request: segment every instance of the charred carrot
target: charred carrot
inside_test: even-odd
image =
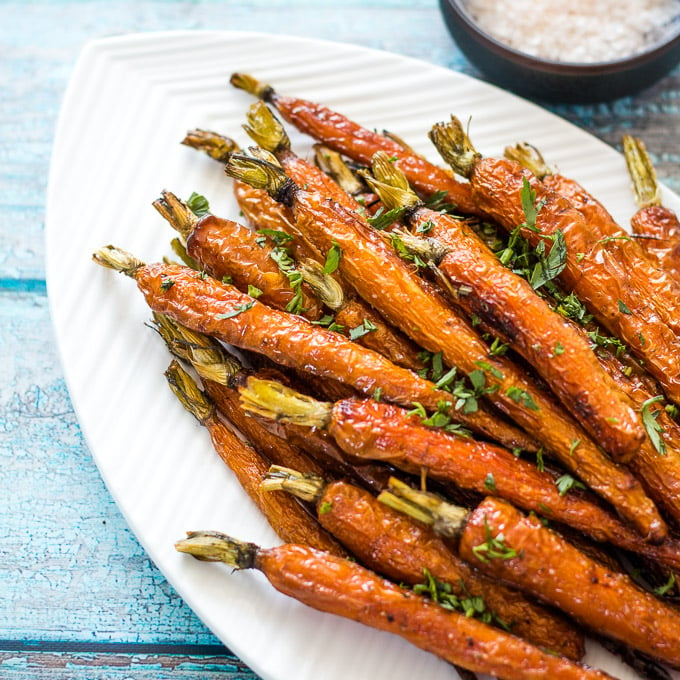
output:
[[[510,232],[517,230],[534,247],[540,246],[546,250],[559,232],[566,243],[565,265],[557,278],[567,291],[573,291],[603,327],[626,343],[637,356],[644,360],[648,369],[663,386],[670,399],[680,402],[680,357],[677,337],[671,328],[662,321],[646,296],[641,294],[629,278],[629,272],[608,252],[607,245],[590,232],[585,218],[567,199],[549,190],[533,175],[517,163],[506,159],[482,158],[475,150],[458,120],[453,117],[450,123],[437,125],[429,133],[440,152],[457,172],[469,178],[474,198],[491,218]],[[526,207],[530,210],[532,225],[526,226]],[[522,200],[523,195],[530,200]]]
[[[360,622],[368,626],[396,634],[420,648],[463,668],[509,680],[536,680],[547,677],[562,680],[604,679],[611,677],[604,673],[542,651],[522,640],[457,612],[446,610],[441,606],[383,579],[354,562],[336,557],[305,546],[287,545],[266,549],[213,532],[192,532],[175,546],[177,550],[191,554],[203,560],[224,562],[235,569],[256,569],[262,572],[275,589],[315,609]]]
[[[482,603],[477,605],[477,618],[505,629],[539,647],[576,660],[582,658],[584,651],[583,637],[575,628],[560,617],[535,604],[517,592],[479,575],[455,554],[434,532],[381,503],[370,493],[344,481],[326,483],[322,478],[302,474],[286,468],[271,468],[263,482],[263,487],[269,491],[281,489],[315,505],[319,523],[354,555],[362,564],[395,582],[415,586],[423,582],[425,570],[435,579],[446,584],[464,612],[472,616],[471,598],[481,598]]]
[[[619,513],[639,528],[643,535],[658,541],[666,535],[666,528],[653,504],[630,473],[612,462],[592,441],[581,427],[559,408],[548,394],[539,390],[523,371],[503,357],[495,356],[468,323],[455,313],[442,297],[432,292],[383,239],[379,233],[369,228],[335,203],[324,199],[318,194],[302,190],[277,167],[252,158],[233,155],[226,167],[228,174],[269,191],[277,199],[293,208],[298,225],[319,248],[339,250],[342,254],[337,265],[340,272],[368,302],[378,309],[385,318],[430,352],[441,353],[445,363],[474,376],[481,393],[501,411],[509,416],[595,491],[614,505]]]
[[[369,165],[374,154],[378,151],[384,151],[396,159],[396,163],[416,189],[426,195],[446,191],[445,201],[456,205],[460,213],[481,214],[471,197],[468,185],[455,179],[448,171],[429,162],[387,136],[378,134],[319,104],[293,97],[280,95],[267,85],[246,74],[233,74],[230,81],[233,85],[273,105],[286,120],[302,132],[308,134],[329,147],[365,165]]]
[[[175,360],[165,373],[171,388],[182,404],[199,422],[207,428],[216,452],[232,471],[245,491],[265,516],[276,533],[285,541],[294,541],[342,556],[348,554],[337,542],[310,517],[308,512],[290,498],[278,498],[264,492],[259,485],[270,464],[249,445],[244,442],[217,417],[214,405]]]
[[[597,541],[610,542],[626,549],[646,554],[649,544],[591,497],[573,491],[568,493],[562,485],[569,480],[549,473],[499,447],[446,432],[436,418],[423,419],[421,414],[369,399],[364,401],[349,399],[334,403],[321,402],[300,394],[275,381],[264,381],[250,378],[240,392],[244,408],[255,415],[328,431],[342,449],[352,456],[387,462],[408,472],[424,472],[430,479],[452,482],[462,488],[485,494],[497,495],[551,520],[559,521],[579,530]],[[675,545],[672,558],[678,565],[680,554]]]
[[[504,266],[465,222],[453,216],[428,208],[410,188],[405,178],[384,153],[380,152],[373,159],[373,177],[368,180],[389,209],[399,211],[413,231],[410,240],[423,260],[424,249],[428,250],[428,257],[447,278],[458,294],[458,304],[504,334],[509,339],[512,347],[531,364],[560,399],[562,403],[602,446],[618,460],[625,462],[634,456],[646,434],[630,400],[602,368],[589,343],[565,318],[558,314],[538,295],[527,281]],[[419,234],[426,235],[428,242],[420,238],[413,239]]]
[[[585,555],[535,518],[524,516],[509,504],[498,499],[487,498],[470,515],[461,536],[460,554],[491,577],[500,579],[533,594],[565,612],[591,630],[620,641],[675,667],[680,666],[680,613],[654,596],[640,589],[625,575],[616,573]]]

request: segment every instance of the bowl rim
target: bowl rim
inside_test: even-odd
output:
[[[472,34],[493,52],[518,64],[548,73],[567,75],[601,75],[628,70],[647,63],[679,46],[680,48],[680,11],[673,21],[676,25],[670,35],[654,42],[646,49],[630,56],[613,60],[593,62],[571,62],[546,59],[529,54],[508,45],[483,30],[470,14],[466,6],[466,0],[441,0],[446,3]]]

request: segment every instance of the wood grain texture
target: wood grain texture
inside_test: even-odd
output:
[[[445,28],[435,0],[352,0],[338,4],[330,0],[195,1],[51,1],[0,2],[0,121],[0,312],[0,508],[0,676],[12,680],[110,678],[221,678],[251,680],[256,677],[226,651],[174,592],[137,543],[103,484],[85,444],[72,409],[53,341],[44,281],[43,225],[49,161],[58,111],[71,70],[86,40],[133,32],[180,29],[220,29],[270,32],[343,41],[396,52],[479,76],[454,45]],[[616,147],[624,131],[644,137],[661,179],[678,192],[680,188],[680,68],[667,77],[637,96],[606,104],[549,108]],[[133,646],[142,645],[179,645],[174,653]],[[81,645],[100,642],[132,646],[89,649]],[[216,645],[215,649],[189,648],[185,645]]]

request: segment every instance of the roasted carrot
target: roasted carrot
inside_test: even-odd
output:
[[[320,402],[276,382],[249,378],[241,393],[243,407],[251,413],[278,421],[289,421],[306,427],[328,430],[342,450],[355,457],[387,462],[407,472],[425,474],[432,480],[451,482],[462,488],[480,493],[497,495],[548,519],[562,522],[601,542],[609,542],[620,547],[643,554],[664,555],[663,560],[671,560],[674,567],[680,564],[680,551],[676,543],[660,553],[633,530],[596,502],[593,497],[575,491],[567,492],[561,484],[574,482],[571,478],[558,479],[557,475],[549,473],[499,447],[447,432],[433,418],[423,421],[421,415],[388,404],[367,400],[348,399],[334,403]]]
[[[331,148],[365,165],[369,165],[374,154],[381,150],[396,158],[396,163],[416,189],[426,195],[446,191],[446,202],[456,205],[460,212],[472,214],[481,213],[472,199],[468,185],[455,179],[450,172],[429,162],[389,137],[367,129],[320,104],[293,97],[280,95],[267,85],[246,74],[233,74],[230,81],[233,85],[273,105],[287,122]]]
[[[334,313],[333,328],[363,345],[379,352],[398,365],[413,370],[422,370],[423,364],[418,357],[418,348],[402,334],[385,322],[381,316],[354,294],[350,287],[337,276],[318,271],[324,264],[324,258],[298,231],[288,209],[275,201],[267,193],[236,181],[234,187],[236,198],[249,223],[265,233],[284,241],[273,251],[262,243],[264,237],[252,235],[244,240],[261,246],[261,252],[253,256],[248,252],[244,261],[246,274],[251,272],[248,259],[266,259],[274,254],[282,265],[288,263],[280,260],[282,249],[290,250],[298,264],[308,263],[307,267],[299,270],[304,280]],[[296,168],[297,177],[352,207],[359,209],[359,205],[326,175],[317,168],[296,157],[290,149],[290,142],[284,130],[266,109],[250,107],[247,131],[269,151],[276,151],[286,166]],[[221,279],[220,272],[226,266],[221,261],[235,259],[238,263],[240,250],[236,247],[232,256],[224,249],[228,244],[220,230],[218,241],[205,236],[190,236],[188,246],[209,261],[212,269],[205,267],[216,278]],[[225,137],[202,130],[200,137],[196,135],[184,142],[203,150],[225,163],[233,152]],[[316,307],[308,307],[300,300],[304,316],[317,321]],[[261,299],[279,309],[284,309],[275,299],[272,303],[263,295]],[[206,231],[202,223],[193,232]],[[226,268],[229,274],[234,267],[233,263]],[[237,287],[245,289],[234,276]],[[229,153],[220,153],[225,147],[230,149]],[[262,290],[261,286],[253,281],[253,285]],[[328,296],[329,286],[334,294]],[[308,286],[302,285],[303,293]]]
[[[602,446],[618,460],[624,462],[633,457],[645,437],[645,432],[629,397],[622,392],[606,371],[602,368],[589,343],[565,318],[555,312],[527,281],[504,266],[463,220],[427,207],[409,187],[406,179],[383,152],[378,152],[373,161],[373,177],[368,180],[389,209],[403,212],[403,218],[414,231],[410,241],[419,234],[426,234],[429,243],[420,238],[415,241],[422,259],[422,248],[427,248],[429,258],[447,278],[458,294],[457,301],[471,316],[475,315],[503,333],[510,341],[511,347],[529,362],[560,399],[562,403]]]
[[[187,205],[168,190],[152,203],[173,228],[177,229],[185,240],[188,255],[201,265],[204,271],[217,280],[229,279],[240,291],[257,290],[261,301],[276,308],[302,314],[311,320],[318,320],[322,314],[322,305],[304,285],[300,274],[292,271],[294,267],[289,255],[284,247],[277,246],[265,236],[257,234],[250,229],[230,220],[220,218],[209,213],[199,218],[195,217]],[[289,271],[288,277],[284,270]]]
[[[269,491],[282,489],[304,500],[315,503],[319,523],[354,555],[362,564],[395,582],[415,586],[423,582],[425,570],[436,580],[447,584],[449,591],[462,600],[470,603],[471,598],[482,598],[482,604],[477,606],[477,618],[505,629],[539,647],[576,660],[582,658],[584,651],[583,637],[571,624],[513,590],[480,576],[455,554],[434,532],[379,502],[372,494],[345,481],[326,482],[322,479],[284,468],[271,468],[263,482],[263,487]],[[471,616],[470,604],[466,607],[461,604],[461,609]]]
[[[544,445],[561,463],[612,504],[648,538],[659,541],[666,535],[666,528],[653,504],[630,473],[614,463],[599,449],[582,428],[565,413],[547,393],[538,390],[526,374],[504,357],[495,356],[470,325],[453,311],[443,298],[433,293],[380,236],[336,203],[324,199],[318,194],[302,190],[277,167],[252,158],[233,155],[226,167],[228,174],[256,186],[267,189],[277,199],[293,208],[298,226],[319,248],[340,250],[339,271],[369,303],[376,307],[385,318],[430,352],[441,353],[446,364],[474,375],[486,398]]]
[[[623,150],[634,191],[635,201],[639,209],[631,219],[632,234],[638,239],[640,246],[660,267],[677,281],[680,280],[680,221],[676,213],[662,204],[662,198],[654,167],[643,141],[628,135],[623,136]]]
[[[346,552],[337,542],[310,517],[309,513],[291,498],[279,497],[268,494],[261,489],[260,482],[270,464],[248,444],[241,439],[218,418],[213,403],[198,387],[191,377],[174,361],[165,373],[171,388],[182,404],[203,425],[208,429],[214,448],[222,460],[228,465],[247,494],[265,516],[276,533],[285,541],[293,541],[331,552],[336,555],[345,556]]]
[[[374,394],[377,389],[384,399],[409,406],[415,401],[434,411],[449,398],[449,393],[439,389],[431,382],[406,369],[400,368],[376,352],[360,346],[337,333],[311,324],[298,316],[269,308],[230,285],[221,283],[186,267],[162,264],[146,265],[125,251],[109,246],[95,253],[93,259],[101,265],[115,269],[134,278],[152,310],[169,316],[182,325],[241,348],[265,355],[277,363],[349,385],[366,394]],[[484,413],[467,413],[451,409],[451,419],[484,431],[489,419]],[[496,426],[495,431],[501,430],[508,446],[523,448],[532,444],[528,438],[510,426]]]
[[[446,661],[479,673],[485,673],[507,680],[537,680],[548,677],[561,680],[606,679],[609,675],[542,651],[522,640],[457,612],[446,610],[441,606],[393,584],[354,562],[336,557],[308,547],[290,544],[266,549],[213,532],[190,532],[187,538],[178,542],[175,548],[204,560],[224,562],[236,569],[258,569],[277,590],[318,610],[338,615],[400,636],[423,650],[433,653]]]
[[[461,536],[460,554],[485,573],[531,593],[567,613],[589,629],[622,642],[672,666],[680,667],[680,613],[654,596],[640,589],[625,575],[616,573],[584,554],[535,518],[524,516],[509,504],[495,498],[487,498],[470,515]]]
[[[511,233],[517,228],[533,247],[540,246],[550,251],[546,245],[560,233],[564,239],[567,251],[565,265],[558,277],[560,284],[569,292],[573,291],[603,327],[626,343],[637,356],[641,358],[672,400],[680,402],[680,355],[677,351],[678,340],[673,330],[663,322],[647,297],[640,292],[624,267],[609,251],[606,243],[590,232],[584,216],[567,199],[549,190],[533,175],[517,163],[506,159],[482,158],[475,150],[458,120],[453,117],[450,123],[437,125],[429,133],[440,152],[457,172],[469,178],[475,200],[491,218]],[[526,225],[526,213],[522,198],[523,193],[532,196],[534,219],[530,229]]]
[[[595,245],[606,251],[607,257],[617,262],[622,270],[627,273],[634,287],[644,296],[663,322],[678,335],[680,331],[680,282],[652,257],[650,251],[645,249],[642,241],[631,237],[615,220],[604,205],[573,179],[541,168],[538,161],[536,171],[529,166],[546,187],[568,199],[574,207],[582,213],[592,234],[599,237]],[[531,149],[517,145],[508,157],[521,163],[524,153],[530,153]],[[628,152],[628,166],[632,173],[634,168],[640,168],[641,161],[632,159]],[[638,148],[630,145],[629,137],[624,137],[624,149]]]

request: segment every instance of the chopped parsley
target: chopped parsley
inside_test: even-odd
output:
[[[585,489],[586,487],[572,476],[568,474],[564,474],[555,480],[555,483],[558,489],[559,495],[562,496],[566,495],[572,488]]]
[[[476,557],[482,562],[486,563],[493,559],[501,559],[505,560],[517,557],[517,551],[506,546],[503,532],[499,533],[494,537],[489,526],[486,514],[484,520],[485,538],[485,542],[473,547],[472,550]]]
[[[251,284],[248,284],[248,289],[247,291],[250,296],[257,299],[258,298],[263,294],[263,291],[257,287]]]
[[[424,569],[425,582],[414,586],[412,591],[419,595],[427,597],[446,609],[459,612],[470,618],[475,618],[487,624],[493,624],[509,632],[511,628],[493,612],[487,609],[482,596],[471,596],[467,591],[461,579],[459,583],[460,588],[463,592],[462,596],[456,595],[453,591],[451,584],[436,580],[428,570]]]
[[[251,301],[238,306],[230,312],[222,314],[218,314],[215,318],[219,320],[223,319],[227,319],[235,317],[244,312],[252,308],[254,304],[254,301]]]
[[[327,253],[325,262],[323,268],[323,274],[332,274],[337,270],[342,256],[342,249],[334,239],[330,248]]]
[[[653,412],[649,409],[653,404],[661,402],[665,399],[660,395],[646,400],[641,406],[640,410],[643,424],[651,442],[657,452],[661,455],[666,455],[667,451],[666,444],[661,435],[664,431],[657,419],[660,413],[660,409]]]
[[[186,203],[188,208],[198,217],[202,217],[210,212],[209,203],[205,197],[193,191]]]
[[[621,313],[629,315],[633,313],[631,311],[630,309],[622,300],[618,299],[618,308]]]
[[[351,340],[356,340],[362,337],[368,333],[377,330],[377,326],[373,322],[368,319],[364,319],[363,323],[349,330],[349,336]]]
[[[531,410],[537,411],[541,410],[535,402],[531,394],[524,390],[515,386],[511,386],[506,390],[506,395],[516,403],[523,405]]]

